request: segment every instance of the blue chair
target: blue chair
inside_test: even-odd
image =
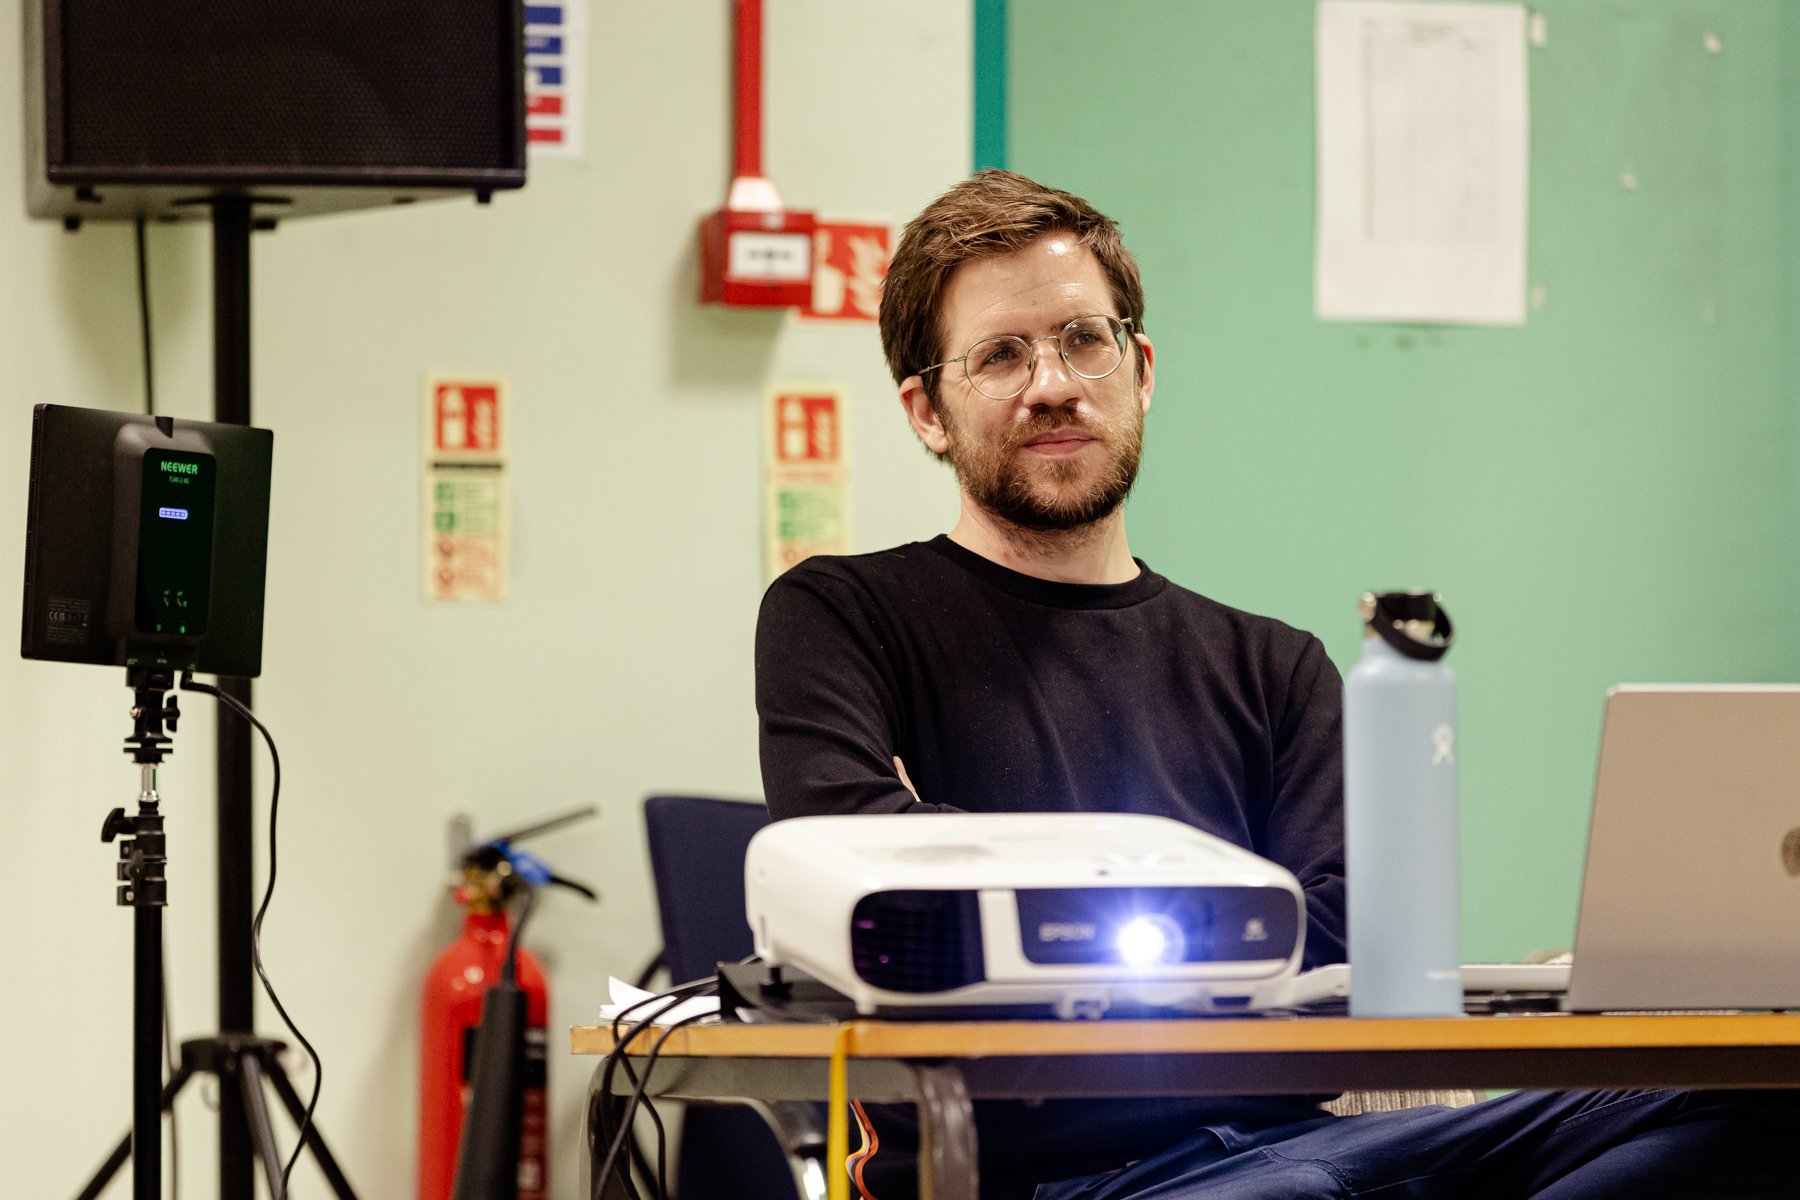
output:
[[[751,837],[769,822],[761,803],[666,795],[645,800],[645,825],[664,942],[663,959],[673,982],[680,983],[714,975],[720,962],[736,962],[753,953],[744,900],[744,858]],[[743,1106],[688,1106],[684,1119],[674,1182],[675,1200],[789,1200],[823,1195],[823,1107],[809,1104],[778,1104],[759,1111]]]

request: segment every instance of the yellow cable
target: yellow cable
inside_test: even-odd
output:
[[[843,1022],[836,1027],[829,1066],[826,1172],[827,1176],[827,1200],[849,1200],[848,1147],[848,1107],[846,1062],[850,1043],[855,1027],[854,1022]]]

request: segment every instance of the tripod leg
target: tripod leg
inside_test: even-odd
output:
[[[263,1073],[256,1054],[250,1050],[240,1051],[236,1064],[239,1087],[249,1127],[250,1139],[255,1152],[263,1164],[271,1196],[279,1200],[284,1200],[285,1193],[281,1185],[282,1164],[275,1140],[263,1090]]]
[[[268,1073],[280,1098],[296,1125],[305,1129],[304,1144],[310,1150],[336,1196],[341,1200],[357,1200],[353,1190],[324,1141],[316,1124],[305,1122],[305,1108],[279,1061],[271,1060],[268,1065]]]
[[[131,1136],[128,1132],[120,1141],[106,1160],[78,1195],[77,1200],[97,1200],[111,1180],[130,1157]],[[184,1062],[166,1083],[161,1093],[160,1110],[165,1114],[171,1111],[174,1101],[193,1073],[191,1067]]]
[[[79,1194],[77,1200],[97,1200],[111,1180],[124,1165],[130,1156],[131,1135],[127,1134],[119,1142],[111,1154]]]

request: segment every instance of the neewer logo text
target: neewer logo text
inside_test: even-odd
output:
[[[1097,933],[1096,927],[1093,923],[1073,922],[1045,922],[1040,924],[1038,932],[1040,942],[1078,942],[1093,941]]]
[[[174,462],[165,460],[160,464],[163,471],[168,472],[193,475],[198,473],[198,464]]]

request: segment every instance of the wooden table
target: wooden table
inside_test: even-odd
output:
[[[921,1200],[977,1200],[972,1099],[1232,1095],[1436,1088],[1800,1087],[1800,1015],[1543,1015],[1429,1019],[1288,1018],[998,1022],[852,1022],[846,1034],[848,1094],[867,1101],[912,1101],[921,1111]],[[759,1102],[825,1099],[836,1026],[728,1024],[682,1028],[668,1037],[652,1077],[651,1094],[665,1098]],[[605,1054],[613,1044],[607,1027],[577,1026],[570,1045],[575,1054]],[[654,1038],[641,1037],[631,1047],[640,1055]],[[597,1107],[590,1102],[590,1153]]]

